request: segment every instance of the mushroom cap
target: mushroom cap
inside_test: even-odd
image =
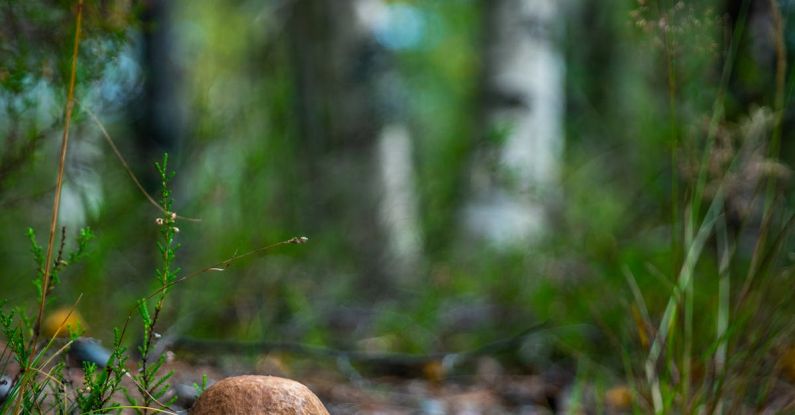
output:
[[[191,415],[201,415],[246,414],[255,415],[259,414],[284,415],[328,415],[328,412],[318,397],[301,383],[288,379],[270,376],[258,376],[249,375],[226,378],[216,383],[205,391],[196,402],[190,412]]]
[[[70,331],[80,331],[85,329],[87,325],[82,317],[77,311],[72,308],[61,308],[49,313],[42,323],[41,330],[42,334],[47,338],[54,337],[68,338],[70,335]]]

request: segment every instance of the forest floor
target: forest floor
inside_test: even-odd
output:
[[[204,374],[211,380],[218,380],[228,376],[250,374],[286,377],[303,383],[319,397],[332,415],[480,415],[608,414],[651,413],[651,409],[643,410],[638,408],[649,407],[649,403],[633,406],[633,395],[629,388],[622,384],[603,387],[576,382],[576,371],[555,365],[537,373],[505,367],[491,356],[480,357],[474,364],[448,375],[442,374],[434,364],[427,365],[419,372],[372,375],[359,372],[347,361],[338,361],[334,364],[312,362],[311,360],[293,359],[284,354],[273,353],[262,355],[254,360],[229,356],[211,363],[172,362],[168,367],[175,372],[173,384],[190,384],[200,381]],[[731,409],[738,414],[795,414],[795,381],[780,379],[773,387],[770,400],[760,405]]]
[[[186,414],[197,394],[194,387],[206,377],[208,386],[226,377],[242,375],[278,376],[295,380],[304,384],[318,396],[332,415],[480,415],[611,414],[648,413],[633,407],[633,393],[624,385],[597,386],[577,382],[574,368],[552,363],[542,370],[509,367],[494,356],[481,356],[449,373],[444,370],[444,362],[439,360],[383,359],[366,360],[358,356],[356,361],[341,357],[309,357],[283,352],[254,354],[177,352],[167,351],[167,361],[162,369],[163,373],[174,372],[169,381],[178,398],[175,405],[167,409],[179,414]],[[773,387],[772,398],[760,408],[732,408],[739,414],[795,414],[795,380],[780,379]],[[73,388],[81,388],[83,370],[71,364],[65,372]],[[124,388],[134,393],[136,387],[125,377]],[[118,402],[127,402],[120,390],[114,400]],[[17,370],[10,366],[5,368],[12,377]],[[641,402],[641,408],[649,405]]]
[[[250,374],[286,377],[302,382],[318,395],[332,415],[381,415],[426,414],[433,415],[518,414],[527,415],[564,413],[573,414],[583,413],[616,414],[624,413],[630,409],[629,397],[612,403],[617,407],[604,407],[597,410],[578,410],[571,402],[593,401],[589,391],[577,390],[573,385],[574,374],[561,369],[550,370],[537,374],[508,374],[495,359],[488,357],[480,358],[473,373],[442,376],[437,367],[430,365],[416,377],[395,374],[372,376],[361,375],[347,362],[338,361],[336,365],[317,365],[301,362],[291,368],[279,354],[262,355],[254,364],[235,361],[231,357],[211,364],[173,362],[168,367],[175,372],[173,384],[192,384],[205,375],[212,381],[228,376]]]

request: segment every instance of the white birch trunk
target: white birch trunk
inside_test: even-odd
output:
[[[554,194],[558,180],[563,146],[564,80],[565,69],[563,53],[559,44],[558,32],[563,22],[562,16],[563,2],[556,0],[490,0],[486,2],[487,14],[485,57],[485,103],[483,117],[483,145],[476,150],[471,170],[471,198],[464,207],[464,227],[470,235],[501,247],[515,246],[538,238],[547,226],[546,211],[549,197]]]
[[[413,144],[408,130],[399,94],[394,94],[394,84],[400,84],[400,77],[393,64],[393,53],[376,40],[376,33],[389,18],[389,4],[382,0],[309,0],[294,4],[298,23],[293,27],[300,82],[302,125],[311,162],[315,167],[314,180],[318,197],[330,200],[317,204],[336,215],[335,220],[355,224],[344,236],[345,247],[354,253],[363,292],[373,296],[389,295],[396,287],[411,285],[421,254],[420,224],[414,182]],[[325,231],[332,230],[334,223],[318,221],[316,228]]]
[[[395,268],[395,275],[403,285],[412,283],[422,256],[422,244],[415,181],[414,165],[412,161],[412,144],[408,129],[404,124],[391,124],[383,127],[378,138],[378,153],[376,157],[382,185],[382,196],[380,202],[380,219],[385,229],[388,265]]]

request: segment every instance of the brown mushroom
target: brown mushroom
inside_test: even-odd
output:
[[[285,415],[325,415],[329,414],[319,398],[301,383],[288,379],[270,376],[238,376],[224,379],[216,383],[205,391],[197,400],[190,412],[191,415],[220,415],[247,414],[254,415],[258,414]]]

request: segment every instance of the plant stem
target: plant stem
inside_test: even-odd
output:
[[[38,337],[46,303],[46,299],[52,270],[52,261],[57,224],[66,159],[71,121],[74,104],[74,96],[82,21],[83,7],[83,0],[77,0],[76,23],[69,84],[65,112],[65,119],[59,161],[58,171],[49,233],[44,272],[41,290],[41,296],[34,334],[31,340],[32,354],[36,352],[36,342]]]
[[[784,36],[784,23],[780,8],[776,0],[769,0],[774,31],[775,39],[776,67],[775,84],[774,115],[775,118],[769,151],[769,158],[777,159],[780,145],[782,121],[785,101],[786,66],[787,56],[786,46]]]

